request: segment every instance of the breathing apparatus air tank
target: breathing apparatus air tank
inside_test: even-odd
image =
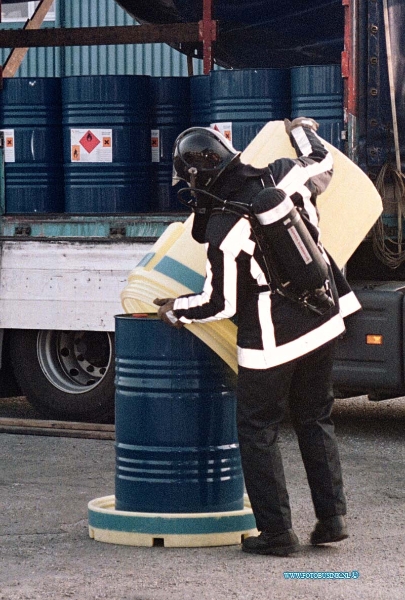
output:
[[[276,188],[265,188],[257,196],[252,206],[252,210],[260,225],[261,236],[264,243],[262,249],[266,263],[269,267],[270,277],[276,285],[279,292],[298,301],[319,314],[323,314],[333,306],[334,302],[330,289],[328,267],[318,247],[308,230],[299,212],[289,197],[285,195],[283,191]]]

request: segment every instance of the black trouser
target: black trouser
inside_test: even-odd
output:
[[[346,507],[338,449],[331,414],[333,402],[331,375],[335,341],[334,341],[301,358],[270,369],[262,370],[239,368],[237,397],[238,401],[238,432],[245,483],[259,531],[280,532],[291,527],[291,514],[281,455],[277,441],[279,424],[283,419],[288,401],[292,422],[297,436],[317,518],[346,514]]]

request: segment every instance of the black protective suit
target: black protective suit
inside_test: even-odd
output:
[[[322,314],[317,314],[279,294],[268,283],[262,261],[262,256],[249,220],[241,215],[214,209],[196,217],[193,234],[198,241],[205,241],[207,250],[207,273],[203,292],[175,299],[173,314],[183,323],[204,322],[237,316],[238,329],[238,430],[245,481],[259,530],[277,533],[291,528],[290,510],[281,457],[277,443],[278,426],[283,419],[288,402],[307,474],[317,518],[346,514],[346,510],[337,444],[330,415],[332,407],[331,376],[335,340],[345,329],[343,317],[359,309],[360,305],[343,276],[320,245],[316,198],[327,186],[332,175],[332,157],[312,129],[300,126],[292,130],[290,138],[297,153],[297,159],[279,159],[263,170],[244,165],[236,158],[221,175],[209,191],[222,198],[250,204],[270,180],[286,203],[293,203],[307,221],[310,229],[328,266],[331,293],[335,304]]]

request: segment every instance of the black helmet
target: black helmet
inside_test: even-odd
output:
[[[193,187],[208,189],[225,169],[240,153],[234,149],[230,142],[218,131],[211,128],[197,127],[193,127],[186,130],[179,135],[174,143],[173,158],[173,179],[174,183],[180,179],[184,180]]]

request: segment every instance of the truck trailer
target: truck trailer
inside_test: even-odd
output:
[[[175,0],[121,1],[117,3],[138,21],[136,35],[123,26],[122,41],[165,41],[191,58],[203,58],[206,76],[214,69],[285,69],[321,65],[339,66],[343,87],[342,124],[335,142],[372,180],[384,200],[382,216],[348,261],[345,271],[364,309],[347,320],[347,330],[340,340],[334,370],[336,396],[345,397],[365,395],[374,400],[405,395],[404,334],[405,254],[402,239],[405,186],[403,171],[405,136],[404,74],[405,68],[405,35],[401,26],[405,18],[404,0],[345,0],[278,3],[274,1]],[[10,213],[7,209],[7,134],[5,130],[1,175],[0,236],[0,396],[22,393],[44,416],[82,420],[111,418],[114,407],[114,315],[122,312],[119,298],[130,271],[150,252],[152,245],[170,223],[184,220],[189,216],[178,209],[150,211],[124,210],[119,213]],[[100,27],[96,35],[91,32],[53,31],[45,37],[35,37],[40,31],[0,31],[0,47],[73,44],[80,38],[86,43],[100,43],[104,34]]]

